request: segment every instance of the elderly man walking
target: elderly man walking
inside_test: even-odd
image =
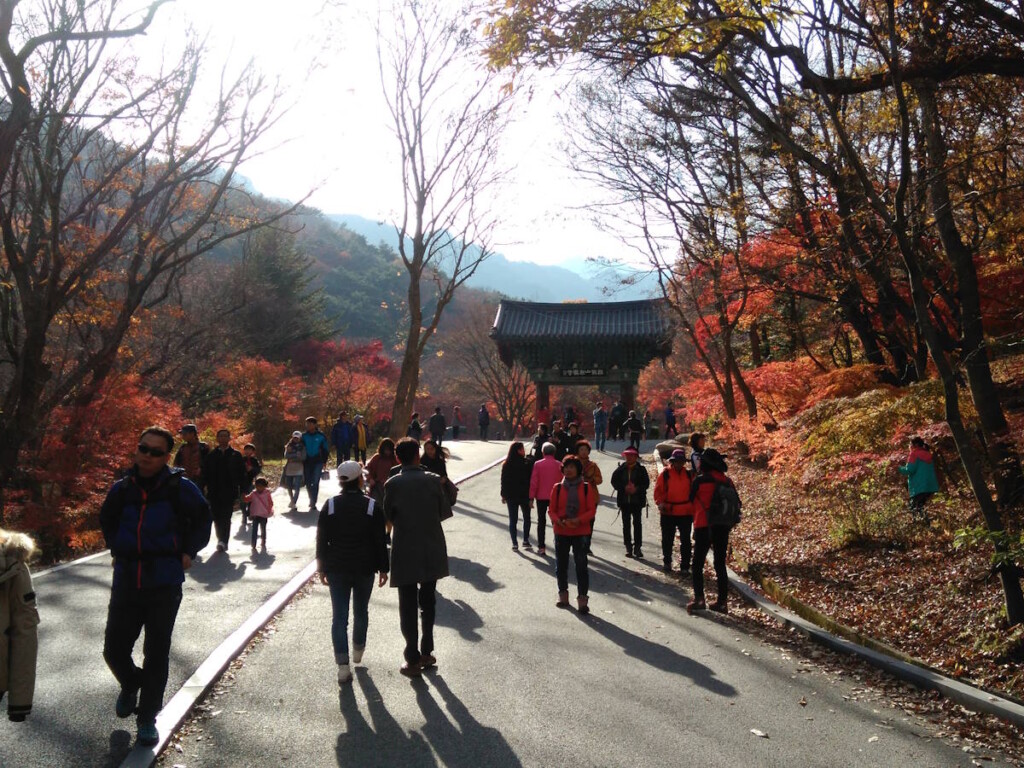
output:
[[[436,582],[449,574],[446,541],[441,522],[453,515],[439,476],[423,469],[419,464],[419,442],[411,438],[404,438],[398,442],[395,451],[401,466],[397,474],[388,479],[384,487],[384,513],[392,525],[391,585],[398,590],[401,631],[406,643],[400,673],[408,677],[419,677],[423,670],[435,665],[433,629],[435,617]],[[419,635],[417,608],[422,616],[422,639]]]

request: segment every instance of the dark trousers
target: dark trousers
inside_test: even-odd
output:
[[[726,601],[728,588],[728,577],[726,563],[730,526],[715,526],[694,529],[694,546],[692,570],[694,600],[704,600],[704,565],[708,551],[713,548],[713,558],[718,590],[718,599],[721,603]]]
[[[480,432],[480,437],[482,441],[487,441],[488,435],[489,425],[483,424],[479,424]]]
[[[263,517],[252,517],[251,536],[251,547],[255,549],[257,541],[257,536],[258,530],[261,534],[261,540],[264,547],[266,546],[266,532],[267,518]]]
[[[665,435],[666,439],[671,436],[673,437],[678,436],[679,433],[675,423],[666,423],[666,428]]]
[[[357,447],[353,449],[356,461],[365,464],[367,460],[367,451],[363,449]]]
[[[453,425],[452,430],[453,440],[458,440],[460,432],[461,427],[457,425]]]
[[[230,522],[233,512],[234,502],[211,501],[211,508],[216,537],[219,542],[227,542],[230,537]]]
[[[400,625],[402,634],[406,642],[404,657],[408,663],[417,663],[422,655],[432,654],[434,647],[433,629],[435,620],[436,598],[436,580],[417,584],[398,586]],[[419,610],[422,620],[422,639],[419,638],[419,623],[416,610]]]
[[[671,566],[673,547],[676,531],[678,530],[680,538],[680,569],[683,573],[690,568],[691,556],[691,530],[693,522],[693,517],[688,515],[682,516],[660,515],[663,563],[666,567]]]
[[[588,555],[590,535],[567,536],[555,534],[556,562],[556,578],[559,592],[568,592],[568,560],[571,549],[574,558],[578,596],[587,596],[589,587]]]
[[[351,446],[337,446],[337,465],[340,465],[343,461],[347,461],[351,459]]]
[[[444,435],[444,433],[431,433],[431,437],[439,448],[442,446]]]
[[[642,545],[642,515],[643,507],[638,505],[636,506],[628,506],[620,509],[622,524],[623,540],[627,552],[637,553],[641,551]]]
[[[538,547],[545,548],[546,528],[547,514],[551,500],[546,500],[536,499],[537,513],[537,535]]]
[[[162,707],[168,676],[171,639],[175,621],[182,597],[181,585],[175,585],[139,590],[128,588],[112,590],[104,639],[103,657],[122,689],[140,689],[137,718],[139,722],[152,722]],[[132,657],[133,648],[144,628],[145,634],[143,649],[143,665],[141,669],[136,666]]]
[[[632,430],[629,434],[629,446],[636,448],[639,452],[640,448],[642,432],[632,432]]]
[[[605,427],[602,427],[595,430],[595,439],[597,450],[604,450],[606,442],[607,431]]]
[[[530,544],[529,538],[531,526],[529,500],[517,501],[510,500],[506,502],[509,518],[509,530],[513,545],[518,546],[517,529],[518,519],[520,510],[522,511],[523,519],[523,540],[524,544]]]
[[[317,507],[318,496],[323,467],[322,462],[311,463],[307,461],[304,465],[304,483],[308,495],[310,506],[310,510],[315,510]]]

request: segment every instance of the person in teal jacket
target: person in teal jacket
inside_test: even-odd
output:
[[[916,436],[911,439],[911,448],[907,464],[899,467],[899,472],[907,476],[910,499],[910,509],[914,518],[928,522],[928,518],[924,511],[924,507],[934,494],[939,490],[938,477],[935,469],[933,454],[921,437]]]

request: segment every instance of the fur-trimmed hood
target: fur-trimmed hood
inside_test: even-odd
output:
[[[11,532],[0,530],[0,582],[5,581],[13,576],[15,565],[29,562],[36,551],[36,545],[32,538],[25,534]]]

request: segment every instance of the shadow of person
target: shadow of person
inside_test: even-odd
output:
[[[221,590],[225,585],[243,578],[247,567],[246,562],[234,563],[227,553],[217,553],[201,563],[194,563],[188,572],[192,580],[205,585],[204,587],[207,591],[214,592]]]
[[[429,746],[419,733],[406,733],[385,707],[380,693],[366,669],[360,667],[355,670],[355,682],[341,686],[339,693],[339,708],[345,723],[345,731],[339,734],[336,745],[336,758],[338,766],[388,766],[401,765],[410,768],[434,768],[438,765]],[[365,718],[359,708],[353,689],[357,683],[365,697],[372,725]]]
[[[463,600],[450,601],[438,592],[436,596],[436,603],[435,626],[441,626],[455,629],[463,639],[473,642],[479,642],[484,638],[476,631],[484,626],[483,620],[477,612]]]
[[[300,527],[305,528],[316,526],[319,515],[319,511],[307,511],[295,509],[297,510],[287,510],[280,515],[279,519]]]
[[[276,555],[263,551],[259,551],[255,556],[251,556],[251,561],[257,570],[266,570],[271,568],[276,559]]]
[[[430,684],[415,686],[416,699],[425,719],[423,734],[436,753],[442,765],[471,767],[486,766],[490,768],[521,768],[522,764],[499,730],[483,725],[470,714],[468,709],[451,690],[441,676],[435,673],[428,678]],[[454,722],[447,716],[431,694],[431,689],[437,690]]]
[[[485,565],[463,558],[448,556],[450,575],[459,580],[467,582],[478,590],[487,593],[493,592],[504,587],[502,583],[496,581],[489,574],[489,567]]]
[[[665,672],[687,677],[697,685],[714,694],[725,697],[733,697],[738,695],[734,687],[716,678],[713,670],[697,661],[682,655],[663,645],[633,634],[593,614],[586,616],[578,615],[582,622],[610,641],[621,647],[627,655]]]

